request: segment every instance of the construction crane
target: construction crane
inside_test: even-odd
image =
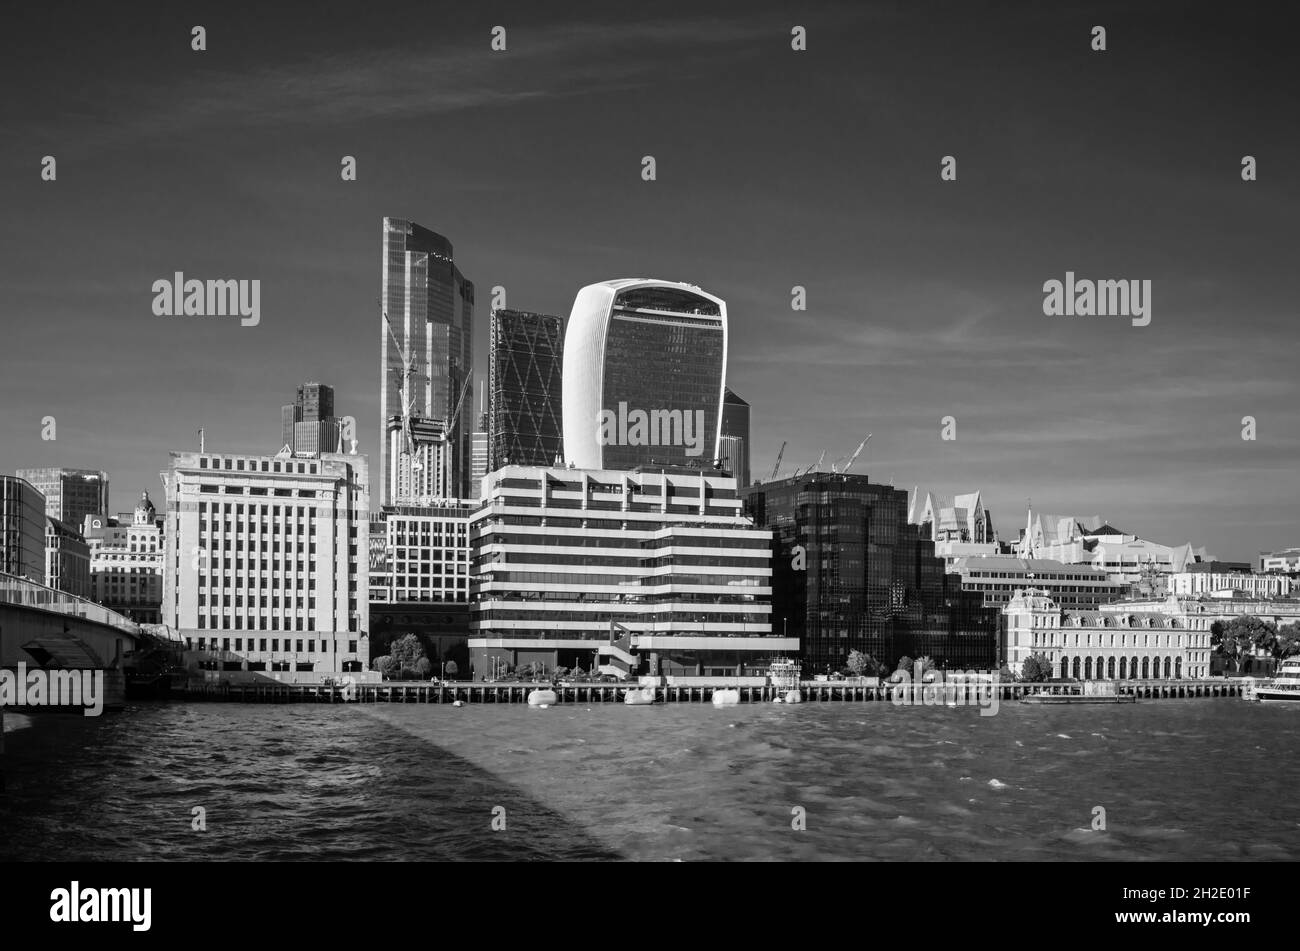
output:
[[[833,467],[833,471],[843,474],[847,473],[849,469],[862,452],[867,442],[871,437],[872,433],[868,435],[859,445],[842,470],[838,470]]]
[[[774,481],[777,477],[779,469],[787,443],[787,441],[783,441],[777,456],[769,481]]]
[[[403,438],[408,459],[414,459],[414,443],[411,426],[411,410],[415,399],[410,394],[410,377],[421,375],[414,368],[414,360],[409,351],[404,349],[396,336],[386,311],[383,311],[383,319],[402,362],[400,373],[402,384],[401,394]]]

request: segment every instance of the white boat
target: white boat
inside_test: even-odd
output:
[[[628,705],[647,705],[654,704],[656,700],[656,692],[654,687],[642,687],[638,688],[631,688],[626,691],[623,702]]]
[[[784,702],[789,703],[798,703],[802,702],[802,698],[799,689],[789,689],[784,696]]]
[[[712,696],[712,703],[715,705],[723,705],[738,704],[740,701],[740,690],[732,688],[715,690]]]
[[[544,707],[558,703],[558,697],[555,691],[550,689],[539,689],[531,692],[528,697],[528,704],[531,706],[540,706]]]
[[[1254,697],[1261,702],[1286,702],[1295,703],[1300,702],[1300,657],[1285,659],[1273,679],[1259,682],[1254,686]]]

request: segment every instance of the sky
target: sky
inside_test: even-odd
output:
[[[143,489],[158,502],[169,450],[194,449],[202,426],[209,451],[276,451],[280,408],[306,379],[334,385],[337,413],[358,419],[360,451],[379,457],[381,218],[406,217],[449,237],[459,269],[476,284],[476,376],[486,380],[488,302],[499,284],[512,308],[567,315],[578,287],[614,277],[651,277],[695,283],[729,302],[729,385],[753,405],[753,475],[766,479],[785,440],[784,470],[844,456],[873,434],[854,472],[943,494],[981,490],[1002,537],[1016,537],[1026,510],[1092,515],[1159,543],[1203,545],[1219,559],[1252,560],[1258,551],[1300,545],[1296,268],[1300,143],[1294,112],[1300,74],[1276,4],[959,3],[325,4],[234,7],[230,4],[7,5],[0,15],[0,407],[0,471],[56,464],[108,470],[114,510],[129,510]],[[261,321],[154,315],[152,285],[179,270],[189,277],[261,280]],[[1151,280],[1151,324],[1140,328],[1123,316],[1045,316],[1043,283],[1077,278]],[[357,181],[340,180],[342,156],[356,156]],[[1242,156],[1256,156],[1258,180],[1242,181]],[[940,180],[941,158],[956,158],[956,181]],[[191,50],[192,26],[206,28],[207,50]],[[807,50],[791,50],[793,26],[806,27]],[[43,156],[55,156],[57,179],[41,181]],[[793,286],[806,287],[807,310],[791,309]],[[1091,49],[1093,26],[1106,27],[1106,51]],[[657,180],[641,180],[645,155],[655,156]],[[490,49],[496,25],[506,27],[506,51]],[[56,439],[41,439],[44,417],[56,418]],[[1256,439],[1242,439],[1244,416],[1255,417]]]

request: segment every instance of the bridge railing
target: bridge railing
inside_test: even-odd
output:
[[[124,616],[103,606],[60,590],[0,571],[0,603],[30,607],[80,618],[114,627],[136,636],[140,635],[140,626]]]

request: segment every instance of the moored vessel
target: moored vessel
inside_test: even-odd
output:
[[[1254,687],[1254,699],[1263,702],[1273,702],[1296,703],[1300,702],[1300,657],[1285,659],[1273,679],[1257,682]]]

